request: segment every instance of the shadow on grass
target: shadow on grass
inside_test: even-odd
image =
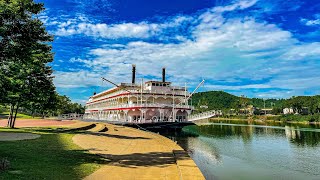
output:
[[[80,179],[92,173],[100,167],[100,164],[105,164],[109,162],[103,157],[91,154],[87,151],[80,148],[72,142],[72,134],[56,134],[42,134],[41,138],[31,140],[4,142],[0,142],[0,158],[5,157],[10,161],[11,167],[8,171],[0,173],[0,179],[72,179]],[[10,171],[19,171],[22,173],[16,174],[10,173]]]

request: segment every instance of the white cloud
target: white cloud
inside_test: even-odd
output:
[[[221,6],[215,7],[214,6],[213,11],[219,13],[224,12],[233,11],[237,9],[238,9],[242,10],[250,7],[254,5],[255,5],[258,0],[240,0],[230,5],[225,6]]]
[[[297,45],[291,48],[285,53],[283,54],[282,58],[289,60],[301,60],[306,58],[311,59],[318,59],[320,56],[320,42],[316,42],[314,43],[306,43],[299,45]]]
[[[130,23],[117,24],[113,25],[109,25],[101,23],[96,24],[86,23],[85,22],[78,24],[72,24],[69,20],[66,24],[61,24],[60,30],[59,28],[55,33],[56,35],[61,36],[67,36],[79,34],[83,34],[87,36],[99,37],[104,38],[108,38],[112,39],[117,38],[146,38],[151,36],[152,34],[157,32],[159,27],[155,24],[149,24],[145,22],[142,22],[138,24]]]
[[[146,22],[115,24],[111,25],[88,23],[65,23],[57,33],[63,35],[83,34],[94,37],[113,38],[133,37],[141,39],[130,41],[125,44],[107,44],[99,48],[91,49],[88,53],[89,59],[71,59],[70,62],[78,63],[92,70],[91,71],[67,72],[56,72],[55,84],[59,87],[80,87],[100,85],[100,77],[105,75],[109,79],[119,82],[129,82],[131,77],[131,64],[137,64],[138,77],[146,76],[160,78],[161,74],[161,67],[166,66],[168,74],[168,80],[182,85],[187,81],[192,87],[202,78],[214,81],[225,82],[226,85],[216,85],[210,84],[206,87],[217,89],[241,91],[245,89],[268,89],[277,88],[285,90],[278,92],[284,95],[300,93],[307,89],[319,87],[318,83],[320,75],[319,64],[316,59],[320,54],[320,43],[302,43],[293,37],[291,33],[282,29],[275,25],[259,21],[249,17],[239,18],[227,18],[223,16],[223,12],[252,7],[257,1],[238,1],[238,3],[229,6],[214,8],[194,17],[180,16],[162,24],[150,24]],[[147,37],[156,36],[165,28],[171,27],[178,28],[182,22],[189,22],[193,24],[190,39],[176,32],[172,35],[180,39],[181,43],[154,43],[142,41]],[[230,84],[236,79],[249,79],[253,81],[258,80],[263,82],[244,85],[234,85]],[[266,93],[261,93],[256,96],[266,96]]]
[[[60,88],[68,88],[83,87],[87,87],[101,85],[101,81],[100,80],[101,76],[97,73],[81,70],[77,71],[65,72],[60,71],[54,72],[55,79],[54,80],[55,85]]]
[[[206,85],[206,89],[207,88],[218,90],[234,90],[251,89],[260,89],[273,88],[269,85],[265,84],[252,84],[248,85],[233,85],[235,86],[228,85],[230,86],[222,85]]]
[[[90,61],[78,61],[83,63],[88,66],[97,70],[109,68],[109,73],[114,73],[115,67],[119,67],[124,64],[137,64],[137,67],[143,69],[142,74],[154,76],[160,76],[159,72],[154,70],[160,69],[162,66],[166,66],[176,78],[174,80],[182,79],[189,80],[202,77],[209,78],[214,77],[219,79],[228,78],[235,76],[240,76],[244,78],[261,78],[267,76],[258,72],[251,74],[245,73],[246,68],[238,68],[243,64],[249,64],[260,68],[255,71],[261,71],[265,72],[269,75],[273,73],[272,69],[264,69],[263,65],[267,62],[263,59],[256,58],[257,51],[262,51],[258,57],[273,54],[280,54],[286,52],[296,41],[289,32],[281,30],[274,25],[256,22],[252,19],[234,19],[227,21],[218,28],[212,29],[209,28],[200,30],[196,29],[193,34],[195,40],[185,40],[181,43],[177,44],[170,44],[151,43],[140,41],[130,42],[119,49],[108,46],[91,50],[89,55],[94,55],[96,58]],[[280,51],[268,51],[273,48],[284,48]],[[116,71],[127,71],[125,68]],[[221,70],[229,70],[226,72]],[[178,69],[172,67],[179,67]],[[198,26],[204,26],[203,24]]]
[[[302,18],[301,17],[300,22],[307,26],[313,26],[320,25],[320,19],[315,19],[313,20]]]
[[[270,91],[262,93],[258,93],[257,92],[256,97],[263,98],[288,98],[296,94],[293,93],[295,92],[288,90],[290,91],[277,91],[274,90]]]
[[[169,29],[174,30],[186,21],[192,24],[196,24],[198,20],[202,20],[202,24],[210,21],[211,26],[216,23],[216,27],[217,26],[221,25],[221,17],[220,13],[237,10],[238,9],[242,10],[250,7],[254,5],[258,0],[240,0],[242,1],[237,1],[233,4],[228,6],[218,6],[211,9],[206,13],[202,14],[199,19],[195,19],[190,16],[178,16],[168,20],[165,23],[159,24],[145,22],[135,23],[124,23],[114,24],[96,23],[90,20],[86,16],[82,14],[78,14],[75,18],[68,19],[64,22],[57,24],[58,28],[54,32],[55,35],[60,36],[83,35],[99,38],[117,39],[118,38],[142,38],[157,37],[161,39],[160,34],[165,31]],[[53,23],[48,20],[43,21],[48,25],[53,25]],[[185,39],[181,36],[176,36],[177,40],[182,40]],[[216,22],[211,20],[216,19]],[[54,24],[56,24],[55,20]]]
[[[194,19],[192,17],[184,16],[178,16],[169,20],[163,24],[149,23],[145,21],[137,23],[122,23],[114,24],[98,23],[91,21],[86,17],[80,13],[76,18],[72,18],[58,24],[57,25],[57,29],[52,32],[56,35],[60,36],[83,35],[98,38],[114,39],[121,38],[138,38],[143,39],[148,38],[153,36],[157,36],[161,33],[166,29],[173,29],[179,26],[185,22],[190,22]]]

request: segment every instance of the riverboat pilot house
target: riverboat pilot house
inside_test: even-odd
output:
[[[171,82],[165,82],[165,68],[162,69],[162,81],[148,81],[144,83],[136,84],[135,79],[136,68],[134,64],[132,67],[132,83],[122,83],[113,88],[107,90],[98,94],[93,95],[86,104],[86,109],[84,117],[86,119],[112,121],[127,123],[143,123],[166,122],[182,122],[187,121],[187,118],[193,109],[188,103],[189,92],[187,92],[186,87],[171,86]]]

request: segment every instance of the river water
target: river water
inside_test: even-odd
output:
[[[318,126],[303,125],[281,124],[249,123],[246,121],[211,121],[198,125],[184,127],[181,132],[168,132],[163,134],[174,140],[187,151],[207,179],[230,180],[238,180],[242,179],[247,180],[279,179],[284,180],[320,180],[320,130]]]

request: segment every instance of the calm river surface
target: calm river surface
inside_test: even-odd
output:
[[[258,123],[249,124],[248,122],[232,121],[227,121],[212,121],[196,126],[190,126],[184,127],[181,133],[163,133],[167,136],[178,142],[191,156],[207,179],[229,180],[242,179],[258,180],[266,179],[297,180],[320,179],[320,131],[319,127],[304,125],[299,126],[295,125],[279,124],[271,126],[262,125]]]

